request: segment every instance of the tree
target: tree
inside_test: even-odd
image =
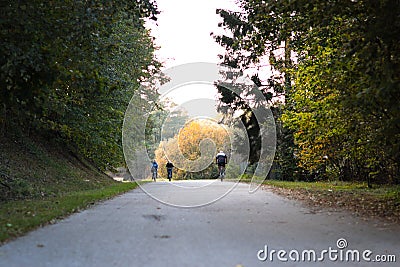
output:
[[[123,163],[121,144],[121,127],[125,110],[131,97],[139,87],[139,82],[149,77],[159,69],[160,65],[155,59],[153,53],[155,49],[152,38],[144,27],[144,18],[156,19],[157,7],[153,1],[120,1],[114,2],[97,0],[72,2],[58,1],[1,1],[0,40],[0,81],[1,99],[3,112],[1,117],[2,131],[18,128],[27,135],[26,129],[32,129],[38,132],[50,132],[72,146],[82,155],[91,159],[101,168]],[[147,91],[148,98],[154,98],[156,91]]]
[[[161,142],[159,148],[155,151],[157,161],[161,167],[160,172],[161,176],[166,177],[165,165],[168,159],[177,167],[175,179],[207,179],[215,177],[217,173],[217,168],[214,163],[217,150],[224,150],[229,156],[230,152],[230,145],[229,134],[227,130],[221,126],[218,126],[205,120],[190,121],[184,126],[174,138]]]
[[[150,114],[147,121],[146,126],[146,133],[145,131],[147,152],[150,158],[155,158],[155,150],[158,148],[161,141],[165,141],[175,137],[179,132],[180,129],[189,121],[189,117],[186,110],[180,108],[173,102],[168,99],[161,101],[158,99],[153,111]]]
[[[230,90],[225,89],[223,84],[218,84],[217,87],[221,95],[220,102],[221,111],[227,114],[226,110],[232,113],[241,110],[243,113],[242,120],[247,130],[250,141],[250,163],[255,164],[260,160],[257,155],[260,148],[260,137],[257,122],[252,114],[250,107],[246,106],[243,100],[254,95],[254,90],[260,90],[268,102],[259,104],[271,106],[277,125],[277,142],[279,146],[277,149],[276,160],[272,168],[272,177],[292,177],[297,176],[302,171],[295,167],[296,161],[294,153],[294,148],[293,135],[292,131],[279,122],[280,120],[282,106],[276,103],[276,99],[284,96],[289,99],[291,84],[291,78],[289,69],[292,63],[290,58],[291,50],[288,40],[288,34],[280,35],[277,34],[271,35],[271,41],[267,41],[263,35],[272,25],[268,21],[275,21],[278,25],[278,17],[272,15],[270,18],[265,16],[266,21],[262,21],[263,25],[258,26],[254,21],[258,15],[263,15],[256,12],[264,12],[261,6],[257,7],[250,7],[246,6],[246,1],[239,1],[244,12],[233,12],[226,10],[216,10],[224,20],[219,26],[224,28],[230,34],[219,36],[215,36],[215,40],[226,49],[225,55],[221,55],[222,63],[231,67],[237,68],[239,73],[249,73],[250,68],[256,69],[265,64],[265,55],[269,56],[270,71],[274,74],[265,81],[260,80],[258,73],[253,71],[251,79],[257,87],[249,89],[243,86],[238,90],[243,92],[235,95]],[[251,9],[255,9],[253,13],[247,11]],[[272,106],[275,101],[276,107]],[[284,57],[281,56],[283,50]]]
[[[293,162],[306,171],[309,176],[320,179],[356,179],[381,182],[399,182],[399,153],[400,115],[398,102],[400,91],[399,84],[399,36],[400,26],[397,22],[400,12],[400,6],[398,0],[372,1],[338,1],[306,0],[290,1],[286,0],[264,1],[238,1],[244,12],[236,13],[224,10],[218,11],[224,19],[221,26],[231,31],[231,35],[217,36],[215,40],[227,49],[227,53],[221,57],[226,63],[244,70],[252,65],[263,64],[262,59],[267,57],[271,66],[285,76],[261,81],[254,79],[261,86],[271,86],[276,93],[285,93],[285,102],[282,117],[283,127],[293,132]],[[289,54],[296,60],[289,62]],[[285,51],[281,57],[280,49]]]

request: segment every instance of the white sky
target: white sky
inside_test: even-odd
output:
[[[190,118],[201,117],[213,118],[217,118],[218,114],[216,110],[216,102],[215,95],[217,91],[214,86],[206,84],[189,84],[177,88],[167,95],[168,98],[173,100],[179,107],[184,109],[187,111]]]
[[[151,33],[155,38],[156,45],[160,47],[156,54],[157,58],[164,63],[165,69],[181,64],[198,62],[219,63],[218,54],[224,54],[224,49],[218,44],[214,40],[210,33],[220,33],[223,31],[218,27],[218,23],[222,21],[222,18],[216,14],[216,9],[220,8],[232,10],[239,10],[233,0],[157,0],[158,7],[161,12],[158,16],[157,22],[148,22],[147,27],[151,29]],[[187,110],[190,116],[198,116],[202,114],[206,116],[214,117],[216,113],[215,109],[210,102],[204,102],[204,99],[212,99],[216,105],[215,98],[217,91],[213,85],[193,85],[181,87],[177,92],[173,92],[167,97]]]
[[[210,35],[211,31],[215,33],[222,31],[218,28],[218,24],[222,19],[216,13],[216,8],[222,8],[232,10],[239,10],[233,0],[157,0],[158,7],[161,12],[158,16],[157,27],[156,23],[148,23],[148,27],[151,28],[152,36],[156,37],[156,43],[160,48],[155,55],[163,62],[166,68],[187,63],[198,62],[205,62],[218,63],[217,55],[224,52],[223,48],[218,45]]]

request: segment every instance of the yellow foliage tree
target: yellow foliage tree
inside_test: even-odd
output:
[[[174,171],[174,179],[206,179],[215,177],[217,174],[217,169],[215,165],[215,156],[218,150],[223,150],[229,157],[231,144],[228,130],[222,126],[214,122],[203,119],[188,122],[174,138],[161,142],[155,153],[156,159],[160,166],[159,171],[161,177],[166,177],[166,170],[165,166],[168,159],[177,167]]]

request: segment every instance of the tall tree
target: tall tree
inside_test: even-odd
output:
[[[156,4],[152,0],[140,1],[107,1],[103,0],[87,1],[2,1],[0,3],[0,83],[2,110],[1,120],[3,132],[8,129],[19,128],[23,131],[29,127],[38,131],[52,131],[77,148],[80,153],[96,162],[102,168],[122,162],[121,139],[120,131],[125,109],[133,93],[138,89],[140,81],[150,76],[157,71],[160,65],[154,58],[153,53],[155,49],[152,38],[144,26],[144,18],[156,19],[158,13]],[[146,92],[150,95],[156,92]]]
[[[224,10],[219,11],[223,19],[222,26],[231,31],[230,35],[216,37],[217,41],[228,49],[223,62],[246,69],[252,64],[259,64],[262,58],[268,57],[271,65],[286,77],[286,86],[282,86],[283,77],[264,82],[278,92],[285,92],[285,108],[282,118],[285,127],[293,131],[297,164],[315,177],[370,180],[375,179],[382,182],[399,182],[399,155],[400,114],[398,99],[400,99],[399,76],[399,36],[400,26],[399,21],[400,9],[399,0],[334,1],[306,0],[291,1],[287,0],[267,1],[250,0],[238,2],[244,12],[235,13]],[[288,64],[289,49],[294,61]],[[284,56],[279,55],[280,48],[285,50]]]

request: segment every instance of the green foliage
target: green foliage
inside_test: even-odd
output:
[[[161,141],[165,141],[169,139],[173,138],[178,134],[180,129],[183,128],[187,121],[189,121],[189,117],[186,110],[180,108],[174,103],[167,99],[161,103],[157,103],[153,111],[151,112],[147,121],[145,134],[146,138],[146,147],[150,158],[155,158],[155,152],[158,148]]]
[[[0,137],[0,243],[6,240],[23,234],[37,227],[83,209],[99,200],[106,199],[136,187],[137,183],[119,183],[107,176],[86,160],[66,148],[65,144],[40,136],[22,137],[18,135],[13,137]]]
[[[2,104],[1,129],[2,133],[16,127],[29,134],[29,130],[55,132],[78,150],[80,154],[90,159],[103,169],[123,162],[120,131],[125,110],[133,93],[137,90],[140,81],[148,77],[158,70],[160,64],[154,60],[154,49],[153,40],[145,28],[143,19],[148,18],[154,19],[158,13],[156,5],[151,1],[52,1],[48,2],[38,1],[2,1],[0,17],[0,100]],[[149,96],[155,92],[148,92]]]
[[[67,194],[49,198],[34,201],[24,200],[13,201],[6,203],[2,203],[0,210],[0,243],[23,234],[42,225],[53,222],[75,212],[86,208],[101,200],[104,200],[133,189],[137,187],[137,183],[116,183],[110,186],[93,190],[71,192]]]
[[[266,81],[258,81],[259,86],[271,87],[276,94],[284,93],[285,99],[284,109],[281,118],[285,131],[293,134],[293,144],[286,143],[292,150],[292,162],[310,179],[337,179],[387,183],[399,183],[400,171],[400,104],[400,55],[400,25],[399,21],[400,7],[398,0],[339,1],[305,0],[290,1],[286,0],[270,1],[238,1],[244,12],[237,13],[221,10],[219,12],[225,21],[220,25],[233,33],[229,36],[217,36],[215,40],[227,49],[227,54],[222,58],[224,62],[245,69],[255,64],[262,64],[263,59],[268,58],[273,69],[282,75],[275,75]],[[278,160],[284,156],[278,149]]]
[[[276,128],[276,151],[274,161],[269,174],[268,178],[272,179],[281,180],[305,180],[310,178],[305,174],[303,169],[298,166],[298,160],[295,156],[296,147],[294,141],[293,130],[289,129],[285,127],[282,121],[282,115],[284,110],[284,106],[280,105],[271,108],[274,116]]]
[[[240,73],[228,69],[224,72],[220,72],[225,76],[225,81],[217,81],[215,85],[220,95],[218,109],[224,116],[223,120],[227,123],[235,123],[234,117],[236,116],[235,111],[241,111],[239,119],[246,129],[248,141],[250,145],[249,157],[249,161],[252,165],[260,160],[261,139],[260,128],[256,116],[253,111],[253,108],[258,105],[263,105],[267,104],[266,101],[262,101],[260,98],[259,100],[255,91],[259,89],[253,85],[249,85],[240,82],[236,82],[237,77]],[[244,99],[253,99],[252,105],[247,101]],[[244,145],[246,143],[240,142]]]
[[[88,190],[108,186],[114,182],[111,178],[103,174],[94,166],[90,162],[75,154],[63,144],[53,140],[49,140],[51,136],[46,138],[42,137],[0,137],[0,202],[4,202],[19,199],[39,199],[79,190]]]
[[[329,190],[342,191],[357,191],[355,190],[364,191],[370,191],[366,183],[354,182],[330,181],[307,182],[299,181],[295,182],[289,181],[268,180],[264,182],[264,184],[289,189],[302,189],[316,191],[325,191]]]

